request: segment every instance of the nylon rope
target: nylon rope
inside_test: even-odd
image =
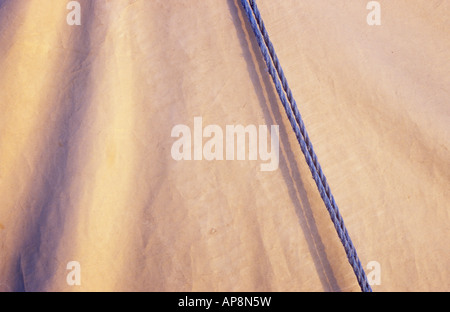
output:
[[[289,121],[293,129],[301,149],[323,201],[328,211],[337,233],[346,253],[349,262],[356,276],[359,286],[363,292],[370,292],[372,291],[361,263],[339,210],[313,148],[297,105],[272,44],[260,13],[254,0],[241,0],[241,3],[255,36],[265,62]]]

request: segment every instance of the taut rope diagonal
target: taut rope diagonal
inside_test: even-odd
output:
[[[274,49],[255,1],[253,0],[240,0],[252,28],[271,77],[295,134],[306,161],[333,223],[339,237],[344,247],[349,262],[352,267],[362,291],[367,292],[372,291],[354,246],[351,240],[337,205],[332,194],[329,186],[315,153],[293,95]]]

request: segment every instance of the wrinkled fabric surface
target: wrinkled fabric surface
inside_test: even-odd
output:
[[[67,1],[2,0],[0,4],[0,291],[359,291],[358,284],[275,91],[239,1],[232,0],[210,1],[81,0],[82,26],[67,25]],[[381,1],[381,26],[368,26],[366,1],[291,0],[283,1],[258,0],[259,7],[323,169],[364,267],[373,260],[380,264],[381,284],[372,286],[374,291],[450,291],[450,191],[450,36],[450,1]],[[260,171],[261,160],[174,160],[170,152],[176,139],[170,135],[174,126],[182,124],[194,129],[194,117],[202,117],[203,125],[279,125],[279,165],[276,171]],[[81,268],[81,286],[69,286],[66,280],[68,262],[77,260]]]

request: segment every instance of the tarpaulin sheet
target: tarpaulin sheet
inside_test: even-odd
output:
[[[284,112],[239,1],[81,0],[81,25],[68,25],[68,1],[0,0],[0,291],[359,291],[358,284]],[[316,152],[364,268],[371,273],[370,263],[378,263],[379,279],[373,291],[450,291],[450,274],[450,156],[450,1],[381,0],[381,25],[367,25],[367,1],[290,0],[284,1],[258,0],[258,4]],[[257,130],[279,125],[279,160],[274,170],[260,170],[266,162],[258,153],[256,159],[226,160],[226,130],[229,125],[255,126]],[[191,130],[191,152],[198,151],[193,138],[201,139],[200,160],[175,160],[172,148],[179,138],[172,135],[177,124]],[[207,160],[201,150],[208,140],[201,129],[223,131],[223,159]],[[79,263],[80,286],[68,284],[68,263]],[[201,120],[200,133],[194,119]]]

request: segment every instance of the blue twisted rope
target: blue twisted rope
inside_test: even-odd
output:
[[[268,71],[272,78],[277,92],[293,129],[310,170],[339,237],[343,245],[349,262],[352,267],[362,291],[367,292],[372,291],[354,246],[351,240],[343,220],[321,167],[315,153],[296,103],[270,39],[255,1],[253,0],[240,0],[252,28],[266,64],[268,68]]]

